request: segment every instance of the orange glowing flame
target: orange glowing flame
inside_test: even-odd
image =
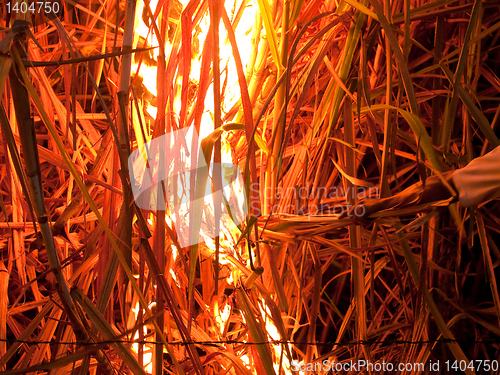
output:
[[[142,345],[143,355],[143,364],[145,372],[152,375],[153,367],[153,350],[151,346],[145,344]],[[140,306],[138,301],[132,311],[134,313],[135,319],[137,322]],[[137,343],[132,344],[132,348],[135,353],[139,353],[139,344]],[[139,340],[139,332],[136,332],[133,337],[133,340]],[[144,335],[148,334],[147,331],[146,325],[142,327]],[[153,307],[155,303],[154,302],[150,304],[150,308]]]
[[[220,94],[223,100],[222,109],[223,113],[227,113],[238,101],[240,97],[240,89],[232,51],[224,24],[221,20],[219,34],[221,82],[224,82],[224,92]],[[230,19],[235,18],[234,14],[244,5],[243,15],[239,17],[238,24],[234,30],[244,70],[251,71],[246,65],[250,61],[252,30],[257,9],[257,5],[255,1],[234,0],[234,2],[226,1],[224,5]],[[199,82],[201,73],[201,43],[206,39],[210,29],[210,18],[207,10],[197,25],[196,37],[200,42],[199,53],[192,55],[190,78],[193,82]],[[199,136],[202,140],[214,131],[213,117],[214,113],[214,106],[213,83],[207,91],[201,123]],[[139,65],[134,61],[133,69],[142,79],[142,84],[152,95],[157,96],[157,67],[145,64]],[[236,240],[240,232],[234,225],[222,228],[224,235],[219,238],[221,249],[219,261],[231,269],[231,262],[225,258],[223,251],[234,252]],[[142,16],[145,5],[139,1],[136,14],[136,29],[137,35],[145,39],[150,46],[158,46],[158,41],[150,27],[144,23]],[[276,373],[292,374],[289,361],[286,355],[282,355],[283,345],[271,345],[276,359],[275,364]],[[268,307],[262,302],[260,308],[270,339],[276,340],[282,339],[273,321]],[[231,309],[228,303],[220,310],[216,306],[216,322],[218,330],[222,333],[231,315]],[[231,150],[228,142],[223,138],[221,161],[225,163],[232,163]],[[176,115],[180,114],[181,101],[179,82],[175,82],[175,95],[173,105],[173,109]],[[156,118],[157,108],[150,102],[143,103],[149,116]],[[215,240],[202,232],[207,248],[215,252]],[[249,370],[255,373],[255,369],[251,367],[249,355],[241,354],[239,358]],[[148,365],[152,359],[152,354],[144,348],[145,369],[150,372]],[[165,219],[170,228],[175,221],[175,217],[167,215]],[[152,0],[149,5],[154,14],[158,0]],[[172,247],[174,262],[178,256],[178,248]],[[235,283],[232,271],[228,277],[228,283]],[[242,193],[238,195],[241,199],[240,205],[244,205],[243,187],[241,187]],[[213,213],[213,203],[206,199],[205,203],[211,207]],[[174,272],[170,270],[171,277],[177,282],[177,278]],[[139,118],[143,114],[134,113],[134,118]],[[134,344],[134,351],[138,352],[138,344]],[[280,358],[282,362],[281,373],[279,369]],[[148,222],[151,226],[154,222],[149,218]],[[171,45],[166,45],[166,50],[170,49]],[[159,57],[157,49],[155,58]],[[134,45],[138,44],[138,36]],[[138,334],[133,338],[138,340]],[[139,309],[138,304],[134,312]],[[193,108],[188,107],[188,112]]]
[[[227,112],[236,104],[240,96],[239,85],[236,69],[233,59],[233,53],[222,20],[219,27],[220,45],[220,52],[221,80],[225,82],[223,95],[222,111]],[[257,7],[252,0],[245,4],[244,16],[240,17],[235,32],[236,38],[240,44],[239,51],[244,66],[249,59],[251,51],[248,47],[251,43],[251,32]],[[157,67],[144,63],[140,64],[133,59],[133,70],[141,80],[142,84],[153,96],[157,96]],[[203,139],[214,131],[213,116],[214,110],[213,83],[208,89],[204,104],[205,109],[202,115],[199,138]],[[142,15],[144,11],[144,2],[139,2],[136,11],[136,38],[134,48],[139,42],[141,36],[150,46],[158,46],[158,41],[151,27],[144,23]],[[238,235],[238,228],[230,223],[225,223],[220,230],[225,234],[219,239],[222,247],[228,249],[234,248],[234,237]],[[208,10],[198,23],[195,37],[201,43],[206,39],[210,29],[210,18]],[[193,82],[199,82],[201,71],[201,55],[202,47],[200,46],[197,54],[193,53],[191,65],[190,78]],[[232,160],[230,147],[227,141],[223,138],[221,157],[221,162],[231,164]],[[174,113],[179,115],[181,106],[180,85],[177,81],[173,106]],[[242,5],[241,0],[235,0],[234,3],[229,2],[225,3],[226,12],[230,15],[235,13]],[[157,108],[149,101],[145,100],[143,104],[147,114],[153,118],[157,116]],[[215,241],[202,231],[202,235],[208,248],[215,252]],[[238,186],[241,194],[237,194],[238,200],[237,205],[241,207],[245,206],[243,190],[243,186]],[[207,211],[213,213],[214,204],[209,195],[205,201]],[[155,0],[150,3],[151,10],[154,14],[158,2]],[[134,117],[137,124],[139,118],[143,119],[142,114],[136,113],[134,107]],[[166,219],[170,227],[175,217],[171,217]],[[138,146],[143,150],[143,140],[138,139]],[[187,207],[185,212],[180,212],[180,217],[187,217]],[[166,51],[171,48],[167,40]],[[141,132],[135,124],[137,134]],[[158,49],[156,49],[156,57],[158,54]]]
[[[271,346],[275,360],[274,364],[275,373],[283,373],[287,375],[292,375],[289,358],[283,353],[284,349],[281,344],[272,344]],[[262,304],[260,306],[260,310],[265,322],[266,331],[271,339],[271,340],[276,341],[281,341],[282,337],[280,335],[276,326],[271,318],[271,313],[267,305],[262,300]],[[282,363],[281,372],[279,364],[280,362],[280,358],[282,358]],[[288,344],[290,352],[291,350],[291,344]]]

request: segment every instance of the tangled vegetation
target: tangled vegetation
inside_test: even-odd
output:
[[[298,365],[354,362],[424,364],[466,364],[465,373],[490,373],[500,354],[500,302],[496,278],[499,260],[500,205],[495,199],[472,209],[447,201],[379,211],[362,221],[341,212],[364,198],[388,197],[446,171],[458,169],[497,146],[500,109],[500,6],[497,1],[447,0],[350,0],[232,1],[61,0],[58,15],[21,11],[23,0],[5,0],[0,6],[0,142],[0,369],[5,374],[43,373],[226,374],[293,374]],[[181,219],[197,233],[204,230],[196,214],[180,216],[169,206],[154,210],[135,205],[130,155],[160,136],[192,126],[203,139],[199,155],[215,166],[227,160],[240,168],[244,190],[235,201],[214,201],[214,217],[231,204],[246,208],[246,218],[231,227],[223,219],[209,223],[220,236],[186,246],[179,229]],[[214,167],[209,176],[201,171],[178,181],[190,187],[188,210],[195,210],[199,185],[208,180],[215,193],[224,186],[224,173]],[[169,201],[179,182],[166,180],[156,193]],[[432,370],[409,366],[396,373],[415,374]],[[322,366],[299,373],[328,374]],[[180,161],[165,158],[177,173]],[[343,373],[368,373],[366,366]],[[490,361],[491,371],[476,361]],[[370,373],[395,373],[377,368]]]

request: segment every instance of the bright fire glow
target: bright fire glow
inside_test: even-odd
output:
[[[181,286],[180,282],[179,280],[173,269],[174,268],[170,268],[169,272],[176,284],[180,289]],[[176,246],[175,245],[171,245],[172,253],[172,258],[174,262],[176,261],[179,256],[178,250]]]
[[[165,220],[168,226],[171,227],[172,227],[172,222],[168,215],[165,215]],[[177,251],[177,247],[175,250]]]
[[[229,42],[224,24],[221,19],[219,33],[221,84],[225,90],[221,94],[223,115],[229,111],[238,101],[241,96],[236,69],[233,59],[233,52]],[[252,53],[251,31],[254,23],[257,6],[255,0],[251,0],[245,5],[244,14],[240,18],[235,30],[235,34],[244,71]],[[193,38],[198,38],[199,46],[197,53],[193,53],[191,64],[190,80],[195,83],[199,82],[201,73],[201,52],[203,48],[203,44],[210,30],[210,18],[207,11],[197,26],[197,31]],[[199,137],[203,139],[214,131],[214,105],[213,84],[210,85],[205,99]],[[143,63],[140,67],[134,61],[133,66],[134,71],[142,78],[144,87],[153,95],[157,96],[157,68]],[[221,246],[220,263],[231,265],[224,257],[224,250],[234,249],[235,239],[239,233],[236,227],[228,225],[222,228],[223,234],[219,238]],[[146,39],[149,45],[158,47],[158,42],[151,28],[146,25],[142,18],[144,4],[139,2],[136,15],[136,33]],[[260,307],[270,339],[281,340],[280,335],[270,316],[269,308],[263,302]],[[276,373],[291,374],[290,365],[287,357],[283,354],[283,370],[279,371],[278,364],[282,354],[282,347],[278,345],[271,345],[274,352]],[[231,307],[227,303],[216,318],[221,334],[231,313]],[[234,0],[234,3],[230,1],[225,1],[225,9],[231,21],[242,4],[243,0]],[[180,96],[180,77],[174,84],[175,96],[172,105],[177,116],[181,107]],[[221,157],[223,163],[232,163],[231,151],[228,142],[223,139],[222,153]],[[187,212],[180,212],[179,216],[169,215],[164,218],[171,228],[177,218],[184,219],[189,216]],[[202,235],[208,248],[215,252],[215,241],[202,230]],[[157,108],[149,102],[144,103],[147,113],[154,119],[157,115]],[[247,367],[251,369],[249,356],[245,354],[239,357]],[[241,201],[237,202],[240,206],[244,205],[243,186],[237,195]],[[213,213],[214,204],[207,198],[204,203],[209,207],[209,211]],[[144,350],[144,362],[151,361],[151,353]],[[153,14],[157,5],[158,0],[152,0],[150,4]],[[172,246],[174,261],[178,256],[178,249]],[[233,275],[231,271],[228,281],[232,282]],[[155,49],[155,58],[158,58],[158,49]],[[175,274],[170,270],[172,277],[177,281]],[[134,343],[134,350],[138,351],[138,345]],[[171,45],[166,45],[166,51],[170,50]],[[189,103],[188,112],[192,110]],[[134,46],[138,43],[137,37]],[[134,339],[139,338],[137,333]]]
[[[225,87],[222,96],[222,112],[228,112],[236,103],[240,95],[239,84],[232,51],[224,24],[221,19],[219,27],[219,33],[221,84]],[[252,0],[245,4],[244,16],[240,17],[234,33],[238,44],[240,56],[245,69],[251,53],[251,33],[257,7]],[[210,30],[210,21],[209,12],[207,11],[196,26],[192,41],[197,40],[199,46],[198,50],[193,50],[190,75],[191,82],[199,82],[201,71],[201,52]],[[153,96],[157,96],[157,67],[145,61],[140,65],[133,59],[133,71],[137,73],[143,85]],[[204,105],[205,109],[202,116],[199,138],[203,139],[214,131],[213,119],[214,109],[213,83],[209,85]],[[142,16],[144,12],[144,3],[139,1],[136,12],[136,37],[134,43],[134,47],[138,45],[140,36],[151,46],[158,46],[158,41],[154,34],[153,28],[145,24]],[[221,231],[223,235],[219,239],[222,249],[234,249],[234,238],[238,233],[238,228],[229,221],[222,223]],[[214,204],[209,193],[205,199],[205,211],[213,217],[204,217],[204,221],[213,228]],[[225,2],[225,9],[231,20],[242,4],[242,0],[235,0],[233,4],[230,0]],[[181,77],[174,84],[175,95],[173,105],[174,111],[178,116],[180,110],[180,103]],[[221,158],[222,163],[232,164],[230,145],[223,138]],[[187,204],[184,211],[181,207],[178,218],[173,215],[166,216],[167,224],[172,228],[172,221],[180,220],[185,221],[189,219]],[[245,207],[243,184],[236,184],[236,192],[237,202],[228,202],[238,207]],[[208,248],[215,252],[215,242],[202,227],[201,234]],[[150,100],[144,99],[144,107],[149,115],[154,118],[157,114],[157,109]],[[154,0],[150,2],[151,12],[155,12],[158,1]],[[189,156],[183,161],[189,169]],[[170,50],[171,46],[167,40],[166,51]],[[159,49],[154,49],[157,59]],[[189,186],[185,191],[189,195]],[[186,6],[187,0],[181,2]],[[188,107],[188,112],[193,108]]]
[[[240,358],[241,360],[248,369],[251,369],[250,363],[250,359],[249,359],[248,355],[245,354],[245,355],[240,356]],[[254,372],[255,374],[255,369]]]
[[[292,375],[289,359],[285,353],[283,348],[281,344],[271,344],[271,346],[275,360],[273,365],[276,373],[280,373],[280,369],[279,362],[281,357],[283,358],[282,363],[282,373],[288,374]],[[261,313],[264,318],[267,333],[273,341],[279,341],[282,339],[275,324],[274,323],[271,317],[271,313],[267,305],[262,301],[260,308]],[[290,344],[288,344],[290,352],[292,348]]]
[[[146,373],[152,374],[153,368],[153,356],[152,352],[153,350],[151,346],[145,344],[142,346],[143,354],[143,362],[144,368]],[[135,321],[137,321],[138,317],[139,310],[140,306],[138,301],[136,305],[132,310],[135,316]],[[139,353],[139,344],[137,343],[132,344],[132,348],[135,353]],[[134,334],[133,340],[139,340],[139,331]],[[142,326],[144,337],[147,333],[147,330],[146,326]],[[150,305],[150,308],[156,304],[153,301]]]
[[[217,305],[216,312],[216,320],[219,326],[220,333],[222,334],[223,332],[228,319],[229,319],[231,311],[231,307],[230,306],[227,302],[221,312],[218,311],[218,307]]]
[[[171,246],[172,250],[172,256],[174,261],[176,261],[179,255],[179,253],[177,247],[174,245]]]

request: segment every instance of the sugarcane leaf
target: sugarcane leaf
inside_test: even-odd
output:
[[[262,16],[267,36],[269,41],[269,45],[273,59],[279,71],[283,71],[285,69],[281,62],[279,52],[277,34],[273,22],[272,11],[267,1],[268,0],[257,0]]]
[[[361,114],[371,111],[375,111],[383,109],[389,109],[398,111],[403,116],[410,126],[417,139],[420,146],[433,167],[437,172],[442,172],[442,168],[435,151],[430,138],[425,127],[419,117],[399,107],[381,104],[377,104],[369,107],[361,107]]]
[[[12,63],[12,59],[10,57],[0,54],[0,101],[3,97],[3,92],[5,88],[6,81],[9,74],[10,68]]]
[[[2,375],[14,375],[32,373],[36,373],[40,371],[55,370],[63,368],[67,366],[73,367],[76,362],[96,352],[99,348],[105,345],[97,345],[92,347],[83,349],[70,354],[66,355],[61,358],[53,360],[49,362],[39,364],[23,368],[4,371],[2,371]]]
[[[375,12],[371,11],[368,7],[361,3],[357,1],[353,0],[342,0],[346,3],[350,5],[361,12],[370,17],[376,21],[378,21],[378,18]]]
[[[345,172],[343,170],[332,158],[331,160],[332,162],[342,175],[343,176],[350,182],[354,185],[366,187],[373,187],[374,185],[368,181],[365,181],[354,177],[349,175]]]
[[[259,343],[256,348],[265,371],[266,375],[275,375],[271,351],[269,345],[265,344],[268,340],[267,335],[265,331],[257,320],[250,301],[247,296],[245,291],[239,287],[236,292],[237,300],[245,317],[246,323],[252,338],[254,341]]]
[[[98,330],[101,335],[107,340],[109,340],[117,353],[127,365],[134,374],[147,375],[143,367],[138,363],[135,355],[121,342],[114,338],[120,334],[115,331],[109,323],[96,307],[81,290],[74,288],[71,292],[72,297],[75,299],[85,312],[89,319]]]
[[[471,97],[464,89],[459,82],[456,87],[459,96],[463,102],[466,106],[474,120],[475,120],[481,131],[488,140],[488,141],[492,146],[496,147],[500,145],[500,141],[491,127],[488,120],[481,110],[475,105]]]

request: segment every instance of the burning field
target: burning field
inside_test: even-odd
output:
[[[226,374],[241,375],[344,374],[497,373],[500,369],[500,300],[496,279],[499,262],[500,205],[493,195],[474,207],[463,207],[445,177],[499,146],[500,88],[500,7],[497,1],[357,0],[150,0],[4,0],[0,7],[0,367],[1,374]],[[441,180],[451,194],[424,202],[418,196],[428,182]],[[386,206],[387,198],[395,195],[397,204]]]

